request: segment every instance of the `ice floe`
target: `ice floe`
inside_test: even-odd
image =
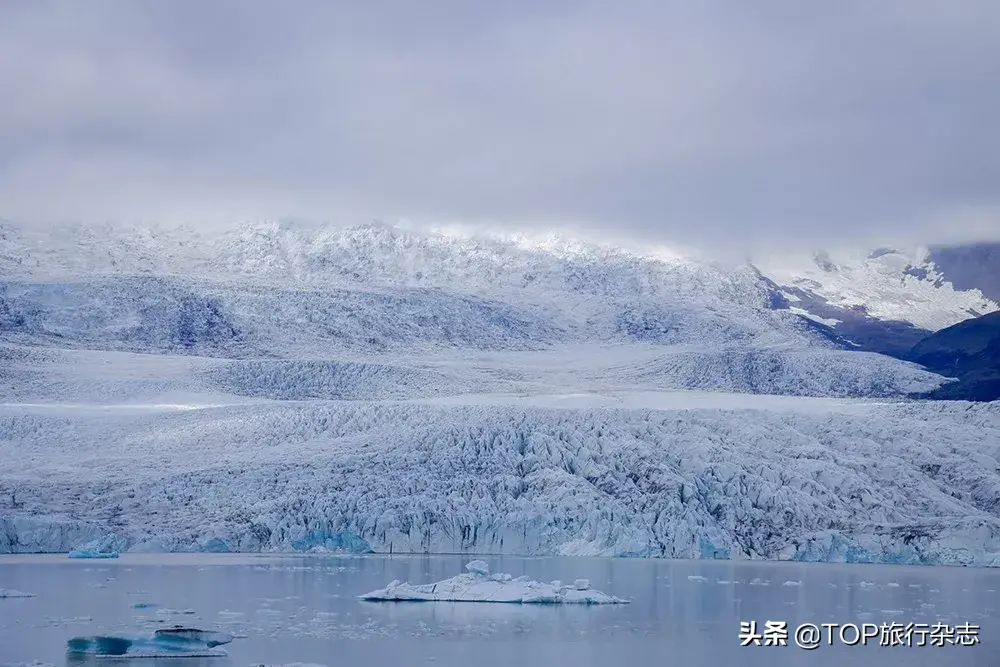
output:
[[[514,578],[510,575],[501,573],[490,575],[488,566],[484,561],[474,560],[466,565],[467,572],[442,581],[430,584],[419,584],[403,583],[395,579],[387,587],[359,596],[359,599],[370,601],[436,601],[555,604],[624,604],[630,601],[590,589],[588,579],[578,579],[571,585],[565,585],[558,581],[546,583],[531,580],[525,576]]]
[[[30,593],[17,590],[0,588],[0,598],[25,598],[36,597],[35,593]]]
[[[85,655],[99,657],[147,658],[168,657],[222,657],[227,655],[226,650],[217,647],[233,642],[233,636],[229,633],[191,628],[176,627],[157,630],[153,635],[141,637],[107,636],[86,636],[71,638],[67,643],[67,652],[71,655]]]

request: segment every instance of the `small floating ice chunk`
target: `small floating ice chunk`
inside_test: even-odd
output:
[[[558,580],[548,584],[521,577],[515,578],[505,574],[489,575],[481,571],[480,561],[474,561],[465,567],[470,571],[433,584],[421,584],[401,583],[396,579],[385,588],[359,596],[364,601],[432,601],[555,604],[622,604],[630,601],[590,589],[588,580],[580,579],[575,581],[572,587],[563,585]]]
[[[159,615],[193,615],[196,613],[194,609],[189,609],[179,610],[167,608],[159,609],[155,612]]]
[[[465,565],[467,571],[473,574],[480,575],[489,575],[489,566],[484,560],[474,560]]]
[[[131,605],[133,609],[141,610],[142,609],[150,609],[158,607],[158,603],[148,602],[136,602]]]
[[[801,581],[794,581],[790,580],[785,582],[784,581],[783,586],[790,587],[796,587],[801,585]]]
[[[17,590],[0,588],[0,598],[25,598],[36,597],[36,594],[32,593],[25,592]]]
[[[707,581],[707,578],[703,576],[699,575],[690,575],[686,578],[690,581],[695,582],[703,582]]]

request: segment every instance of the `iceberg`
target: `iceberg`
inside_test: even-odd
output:
[[[570,586],[564,585],[559,581],[544,583],[531,580],[525,576],[514,578],[510,575],[501,573],[490,575],[488,565],[483,560],[474,560],[466,565],[467,572],[436,583],[416,585],[395,580],[385,588],[359,596],[363,601],[419,601],[476,602],[542,604],[626,604],[630,601],[590,589],[588,579],[578,579]]]
[[[67,643],[67,652],[71,655],[84,655],[104,658],[113,657],[223,657],[228,655],[225,650],[217,647],[232,642],[233,636],[229,633],[180,627],[158,629],[152,636],[138,637],[104,636],[86,636],[71,638]]]
[[[6,589],[0,588],[0,599],[5,598],[23,598],[36,597],[35,593],[31,593],[10,589]]]
[[[69,552],[69,558],[88,559],[97,559],[118,558],[120,550],[124,550],[125,540],[118,535],[112,534],[97,539],[75,548]]]

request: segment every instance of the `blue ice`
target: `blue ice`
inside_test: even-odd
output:
[[[69,558],[119,558],[119,552],[124,548],[124,540],[117,535],[111,534],[77,547],[69,552]]]
[[[348,531],[329,532],[325,531],[312,531],[300,539],[292,541],[291,546],[295,551],[321,551],[355,553],[372,553],[373,550],[368,542],[355,533]]]

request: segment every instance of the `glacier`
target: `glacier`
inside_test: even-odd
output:
[[[791,294],[751,266],[732,266],[553,239],[544,242],[415,232],[378,225],[336,228],[280,222],[213,233],[137,227],[73,226],[42,230],[0,223],[0,553],[59,552],[340,552],[577,555],[982,565],[1000,565],[1000,405],[913,400],[951,380],[890,356],[860,350],[786,307]],[[904,298],[907,284],[878,298]],[[924,315],[942,302],[922,301]]]

